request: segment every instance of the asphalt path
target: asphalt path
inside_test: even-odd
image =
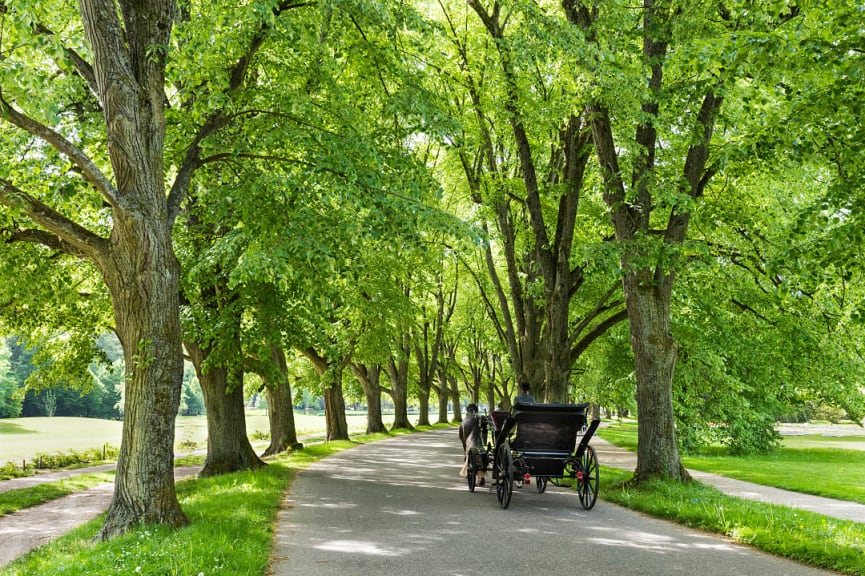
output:
[[[332,576],[388,576],[478,575],[515,576],[559,574],[629,576],[684,574],[706,576],[797,576],[831,574],[762,553],[719,537],[694,531],[599,500],[592,511],[583,511],[575,492],[550,485],[544,494],[538,494],[533,485],[515,489],[509,509],[501,510],[492,487],[480,487],[472,494],[458,472],[463,462],[455,428],[409,435],[356,447],[315,463],[297,476],[277,522],[271,568],[272,576]]]

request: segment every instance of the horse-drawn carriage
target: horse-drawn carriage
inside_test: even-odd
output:
[[[586,408],[589,404],[524,404],[516,403],[511,412],[497,411],[481,420],[482,445],[469,447],[467,459],[467,475],[469,491],[475,491],[477,471],[493,470],[491,488],[495,487],[498,502],[504,510],[510,505],[514,484],[527,485],[534,479],[537,492],[543,494],[549,481],[555,485],[576,484],[580,502],[584,509],[590,510],[596,502],[599,478],[599,469],[595,450],[588,444],[599,424],[599,420],[594,420],[587,426]]]

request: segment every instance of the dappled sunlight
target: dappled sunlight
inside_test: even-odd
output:
[[[310,508],[321,508],[334,510],[337,509],[349,509],[357,507],[357,504],[352,502],[348,502],[328,497],[324,497],[314,502],[308,502],[298,503],[290,500],[289,504]]]
[[[607,534],[609,536],[595,535],[583,537],[584,541],[603,546],[636,549],[659,553],[682,552],[692,552],[698,550],[710,550],[740,554],[747,554],[747,550],[730,542],[713,537],[702,535],[689,535],[690,542],[665,535],[648,532],[624,530],[615,527],[589,526],[586,531]]]
[[[315,548],[324,551],[351,554],[359,554],[375,556],[393,557],[408,553],[411,550],[398,548],[390,548],[382,546],[374,542],[357,540],[331,540],[315,546]]]
[[[382,512],[389,514],[400,516],[410,516],[419,515],[420,513],[416,511],[412,510],[395,510],[384,508]]]

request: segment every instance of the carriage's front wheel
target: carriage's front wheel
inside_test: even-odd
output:
[[[595,505],[597,498],[599,479],[599,467],[595,451],[592,446],[587,446],[580,460],[579,467],[577,473],[577,485],[578,493],[581,504],[585,510],[590,510]]]
[[[477,462],[481,461],[477,447],[472,446],[469,449],[467,456],[467,476],[468,488],[470,492],[474,492],[476,485],[476,478],[478,470]]]
[[[513,470],[512,457],[509,445],[507,441],[498,447],[495,459],[496,477],[496,492],[498,501],[503,509],[507,509],[510,503],[513,489]]]

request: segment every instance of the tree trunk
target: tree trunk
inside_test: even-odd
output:
[[[672,280],[669,276],[654,285],[646,280],[645,274],[628,274],[624,281],[626,298],[629,314],[632,346],[634,354],[637,385],[638,427],[638,459],[635,480],[639,482],[654,477],[684,480],[690,478],[681,463],[676,437],[671,384],[679,350],[669,330],[669,311]]]
[[[212,351],[189,341],[186,346],[200,383],[205,406],[208,430],[207,455],[200,477],[213,476],[243,470],[256,469],[264,465],[253,450],[247,435],[242,380],[242,373],[238,370],[217,366],[206,367],[206,363]]]
[[[345,410],[345,404],[341,382],[341,378],[334,377],[332,381],[325,383],[323,395],[325,402],[326,432],[326,441],[343,440],[349,440],[349,436]]]
[[[456,377],[450,376],[452,377],[447,377],[448,387],[448,392],[452,401],[453,411],[453,422],[462,422],[461,405],[461,399],[458,386],[458,382]],[[477,403],[476,397],[473,402]]]
[[[348,364],[350,356],[346,356],[338,361],[328,360],[312,347],[300,350],[312,363],[317,372],[320,376],[325,404],[326,441],[339,440],[348,440],[349,438],[342,384],[342,375],[344,366]]]
[[[394,406],[395,411],[393,424],[391,430],[404,429],[414,429],[408,418],[407,410],[408,392],[408,379],[410,348],[407,335],[403,335],[400,345],[403,354],[396,360],[392,358],[388,362],[388,373],[391,385],[390,393]]]
[[[450,396],[446,380],[442,377],[440,377],[437,389],[438,401],[438,419],[437,423],[442,424],[449,422],[448,416],[449,396]]]
[[[375,364],[368,367],[362,364],[352,363],[351,368],[354,375],[363,389],[367,406],[367,423],[366,434],[381,433],[388,432],[383,422],[381,406],[381,389],[380,380],[382,368],[380,364]]]
[[[174,456],[175,418],[179,407],[182,383],[183,361],[178,310],[179,267],[171,245],[171,232],[163,219],[137,218],[116,220],[108,258],[99,266],[111,294],[117,333],[123,348],[126,367],[125,409],[121,447],[116,470],[114,495],[98,539],[105,540],[123,533],[133,526],[142,523],[158,523],[177,527],[188,523],[176,497],[174,482]]]
[[[262,456],[269,456],[288,450],[296,450],[302,448],[303,444],[298,441],[295,424],[291,387],[288,380],[287,371],[287,364],[284,350],[276,346],[271,346],[271,358],[277,368],[277,381],[267,383],[266,390],[270,431],[270,444]]]
[[[418,394],[418,400],[419,412],[417,425],[422,426],[430,426],[429,413],[429,408],[430,390],[425,390],[427,391],[420,390]]]

